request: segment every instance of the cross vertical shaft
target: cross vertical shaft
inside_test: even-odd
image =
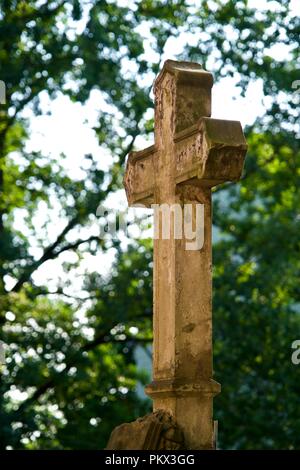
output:
[[[219,384],[213,381],[212,360],[211,275],[211,192],[210,188],[203,189],[185,185],[177,196],[177,202],[195,205],[200,203],[204,205],[204,249],[194,251],[186,250],[187,241],[184,237],[180,240],[154,240],[154,333],[153,381],[145,390],[154,401],[154,410],[162,409],[170,412],[184,431],[186,443],[190,449],[209,449],[214,447],[212,409],[212,397],[219,392]]]

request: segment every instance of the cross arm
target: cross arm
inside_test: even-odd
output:
[[[143,150],[135,152],[131,152],[128,156],[124,179],[124,184],[129,206],[136,204],[142,204],[148,207],[154,202],[154,172],[153,159],[156,157],[157,151],[155,144]]]
[[[208,118],[204,117],[199,120],[197,124],[179,133],[174,136],[175,146],[175,155],[176,165],[175,176],[177,184],[190,182],[191,183],[202,186],[212,187],[227,181],[236,181],[240,179],[242,172],[247,149],[246,141],[239,121],[231,121]]]

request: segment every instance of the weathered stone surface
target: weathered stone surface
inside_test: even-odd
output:
[[[114,429],[111,435],[106,450],[177,450],[184,449],[184,438],[183,433],[174,420],[171,415],[163,411],[158,410],[154,413],[149,414],[142,418],[130,423],[125,423]]]
[[[220,385],[213,380],[212,349],[212,279],[211,230],[212,224],[211,187],[229,181],[237,181],[241,176],[247,148],[240,122],[211,119],[211,101],[212,75],[194,63],[167,61],[155,82],[155,145],[140,152],[133,152],[129,155],[124,183],[129,204],[141,203],[149,205],[153,203],[163,204],[191,204],[195,210],[199,203],[204,204],[204,245],[196,251],[186,250],[187,239],[177,239],[174,235],[169,239],[154,239],[154,317],[153,382],[145,389],[149,396],[153,398],[155,410],[162,409],[171,414],[185,433],[186,449],[214,449],[214,427],[212,410],[213,398],[220,390]]]
[[[211,187],[226,181],[236,181],[241,177],[247,146],[240,123],[236,121],[228,121],[210,118],[211,108],[211,97],[212,75],[202,69],[200,65],[186,62],[167,61],[155,84],[155,145],[138,152],[131,152],[128,157],[127,166],[124,182],[129,205],[140,203],[149,206],[154,203],[168,202],[160,197],[159,187],[166,171],[170,177],[170,184],[174,184],[173,176],[176,184],[180,183]]]
[[[239,180],[242,174],[244,159],[247,147],[240,122],[236,121],[226,121],[202,117],[196,125],[179,133],[174,136],[175,146],[175,151],[176,171],[175,176],[177,184],[188,182],[200,186],[212,187],[217,185],[226,181],[235,181]]]
[[[152,146],[140,152],[131,152],[128,157],[126,173],[124,179],[124,184],[129,205],[142,204],[147,207],[154,203],[154,174],[153,159],[156,158],[156,151],[155,146]]]

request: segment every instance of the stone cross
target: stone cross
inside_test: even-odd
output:
[[[153,204],[193,204],[204,204],[204,243],[200,250],[186,250],[186,238],[178,239],[173,235],[168,239],[157,238],[154,242],[154,333],[153,356],[153,382],[146,387],[146,393],[153,399],[154,411],[162,410],[170,413],[184,433],[186,449],[213,449],[215,445],[213,413],[213,397],[220,392],[220,385],[213,380],[212,347],[212,259],[211,236],[212,225],[211,188],[228,181],[238,181],[241,176],[247,147],[240,122],[214,119],[210,118],[211,112],[211,90],[213,82],[212,75],[195,63],[167,60],[155,82],[155,144],[143,150],[129,153],[124,183],[129,205],[144,204],[147,208]]]

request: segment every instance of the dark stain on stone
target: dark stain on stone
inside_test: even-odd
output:
[[[183,332],[188,333],[192,332],[196,325],[194,323],[190,323],[188,324],[184,327],[182,329]]]

